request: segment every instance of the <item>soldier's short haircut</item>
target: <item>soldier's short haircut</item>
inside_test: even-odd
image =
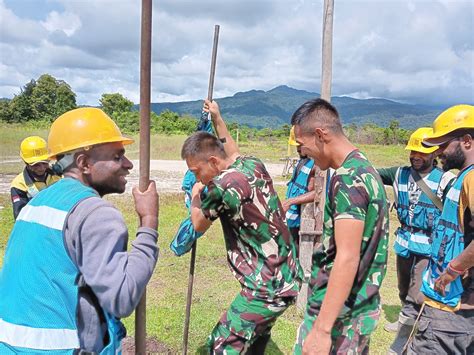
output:
[[[338,112],[335,107],[328,102],[320,98],[316,98],[306,102],[298,108],[292,116],[291,120],[291,124],[300,126],[301,130],[305,133],[313,132],[315,128],[325,128],[337,134],[343,134],[342,124],[341,123]]]
[[[222,141],[215,136],[207,132],[199,131],[194,133],[186,139],[182,147],[181,154],[182,159],[192,158],[197,159],[205,159],[212,155],[218,156],[222,158],[226,158],[227,156]]]

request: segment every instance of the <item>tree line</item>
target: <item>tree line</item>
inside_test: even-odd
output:
[[[78,107],[76,100],[76,95],[69,84],[48,74],[43,74],[37,80],[33,79],[22,87],[19,93],[11,99],[0,99],[0,121],[8,123],[29,123],[38,126],[46,127],[63,113]],[[392,120],[388,127],[381,127],[374,124],[367,124],[360,126],[353,124],[343,127],[352,142],[363,144],[406,144],[411,131],[401,128],[397,120]],[[133,102],[119,93],[104,93],[99,100],[99,107],[112,117],[118,125],[124,132],[133,134],[139,132],[139,114]],[[159,114],[152,112],[150,125],[152,133],[175,134],[181,134],[188,135],[195,131],[199,119],[187,114],[181,115],[172,111],[166,110]],[[235,122],[230,122],[228,127],[232,135],[241,142],[256,140],[272,140],[276,139],[287,140],[291,126],[287,123],[279,128],[268,128],[258,129],[239,124]]]

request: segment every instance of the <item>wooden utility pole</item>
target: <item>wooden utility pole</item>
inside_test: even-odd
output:
[[[331,99],[332,69],[332,49],[333,27],[333,22],[334,0],[325,0],[324,3],[323,26],[322,56],[322,64],[321,87],[321,98],[329,102]]]
[[[302,209],[300,232],[300,247],[299,260],[304,272],[304,280],[297,301],[298,308],[305,310],[309,290],[308,286],[312,267],[312,254],[316,243],[319,243],[322,235],[324,219],[324,209],[326,194],[326,187],[327,175],[326,171],[321,171],[316,165],[314,188],[316,193],[314,203],[305,205]],[[323,19],[322,60],[321,91],[321,98],[330,102],[331,94],[332,66],[332,41],[333,19],[334,0],[324,0],[324,6]]]
[[[147,190],[149,184],[150,168],[150,113],[151,71],[151,45],[152,23],[152,0],[142,0],[141,35],[140,74],[140,134],[139,157],[139,190],[143,192]],[[135,312],[135,353],[141,355],[146,355],[146,288]]]

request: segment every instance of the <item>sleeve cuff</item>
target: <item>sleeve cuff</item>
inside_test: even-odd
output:
[[[353,219],[358,220],[365,221],[365,215],[356,214],[352,214],[342,213],[344,214],[339,214],[334,217],[334,220],[347,219]]]
[[[137,236],[140,234],[147,234],[151,236],[156,240],[157,240],[159,235],[157,231],[157,230],[147,227],[139,227],[137,231]]]

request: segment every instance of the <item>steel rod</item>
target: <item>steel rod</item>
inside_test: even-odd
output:
[[[140,73],[140,132],[139,155],[139,190],[144,192],[147,188],[149,183],[150,169],[150,117],[151,73],[151,48],[152,26],[152,0],[142,0],[141,33]],[[141,355],[146,355],[146,288],[135,311],[135,353]]]

